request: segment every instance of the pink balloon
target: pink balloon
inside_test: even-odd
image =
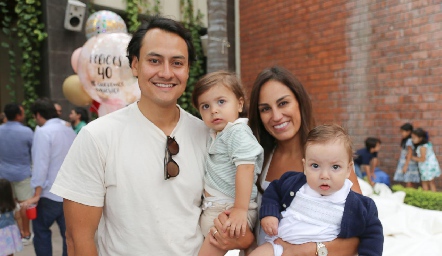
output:
[[[83,47],[81,47],[77,48],[72,54],[71,59],[71,65],[74,72],[77,73],[78,67],[78,62],[79,58],[82,48]]]

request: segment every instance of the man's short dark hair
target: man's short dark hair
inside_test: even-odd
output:
[[[127,48],[127,52],[130,66],[134,57],[140,58],[140,51],[142,44],[143,39],[145,35],[148,31],[152,29],[157,28],[161,30],[175,34],[181,37],[186,43],[188,51],[188,62],[189,66],[192,64],[196,57],[195,50],[193,45],[191,32],[187,29],[180,23],[171,19],[166,18],[158,16],[154,16],[149,20],[145,20],[140,26],[137,31],[133,34],[132,38],[129,43]]]
[[[373,148],[375,148],[378,143],[381,144],[381,140],[377,138],[372,137],[368,137],[365,141],[365,145],[367,150],[369,151]]]
[[[55,107],[52,101],[46,98],[40,98],[35,101],[31,106],[31,112],[35,115],[38,113],[44,118],[47,120],[54,118],[58,118],[58,115],[56,111]]]
[[[4,111],[5,115],[9,122],[10,121],[14,121],[17,116],[21,114],[21,108],[20,110],[21,105],[17,103],[10,103],[6,105],[5,104]]]

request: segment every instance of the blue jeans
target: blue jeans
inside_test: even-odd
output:
[[[51,238],[52,234],[50,228],[55,221],[58,224],[63,241],[63,256],[67,256],[67,250],[65,232],[66,232],[66,228],[62,202],[58,202],[42,197],[39,201],[37,207],[37,218],[33,222],[34,240],[33,240],[36,256],[52,256],[52,242]]]
[[[362,179],[366,176],[366,173],[362,173],[361,167],[359,165],[355,164],[354,165],[355,173],[357,176],[358,177]]]

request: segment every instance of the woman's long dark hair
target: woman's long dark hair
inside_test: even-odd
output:
[[[249,108],[249,125],[258,141],[264,149],[264,162],[263,166],[266,166],[269,157],[276,145],[276,140],[265,128],[261,119],[258,104],[259,106],[259,97],[262,86],[269,81],[277,81],[288,87],[293,93],[298,103],[301,116],[301,123],[299,132],[300,136],[301,146],[305,144],[307,136],[310,130],[315,126],[315,122],[313,116],[312,106],[310,98],[301,82],[289,71],[287,69],[277,66],[273,66],[262,71],[256,78],[251,92]],[[262,188],[260,186],[260,177],[258,177],[257,183],[259,191],[262,192]]]
[[[0,213],[3,213],[12,211],[16,208],[16,204],[13,197],[12,186],[10,182],[8,180],[4,179],[0,179]]]
[[[413,127],[411,123],[407,123],[403,124],[400,128],[400,130],[406,131],[410,132],[409,136],[406,136],[408,137],[402,139],[400,145],[402,146],[400,147],[404,149],[406,148],[406,144],[407,140],[411,138],[411,134],[413,130]]]

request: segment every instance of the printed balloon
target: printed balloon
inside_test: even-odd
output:
[[[139,99],[141,93],[137,83],[137,79],[133,75],[126,54],[126,48],[132,36],[125,33],[112,33],[110,34],[101,34],[93,37],[86,42],[82,48],[79,59],[78,66],[78,74],[83,85],[87,93],[96,101],[101,103],[117,105],[126,105]]]

